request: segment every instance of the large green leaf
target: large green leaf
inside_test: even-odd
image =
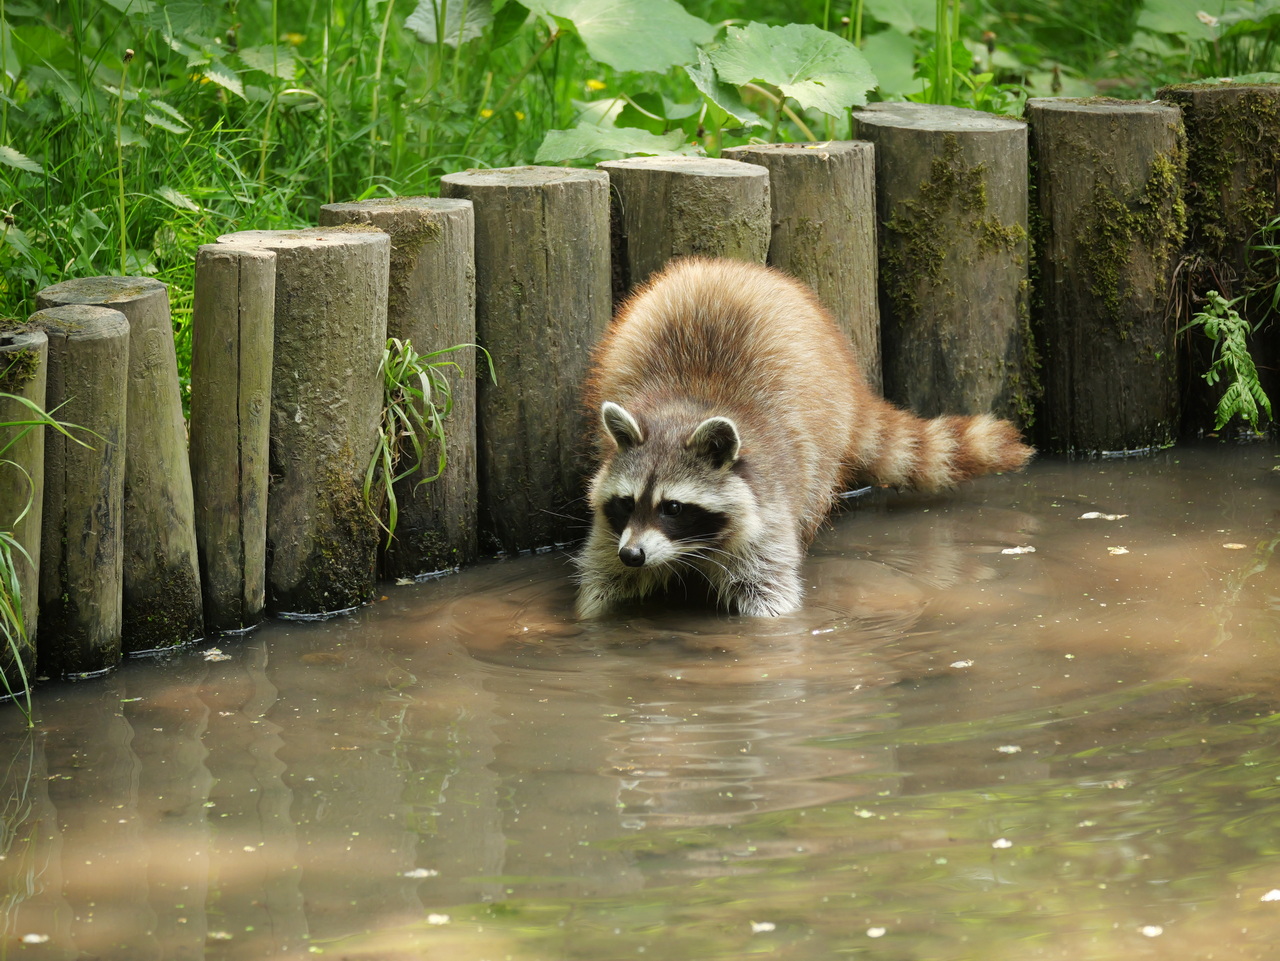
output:
[[[866,104],[866,93],[877,85],[875,76],[863,55],[855,46],[836,35],[809,24],[792,24],[776,27],[752,22],[741,28],[730,27],[725,42],[710,51],[710,58],[722,80],[738,86],[752,82],[763,82],[777,87],[785,96],[792,97],[805,108],[813,108],[832,115],[839,115],[850,106]]]
[[[908,34],[916,30],[935,31],[937,19],[937,0],[865,0],[866,11],[877,20]]]
[[[414,31],[420,41],[426,44],[437,44],[437,27],[441,20],[440,14],[443,6],[443,42],[453,48],[480,36],[485,28],[493,22],[493,14],[490,0],[421,0],[415,10],[405,19],[405,27]]]
[[[1223,0],[1146,0],[1139,14],[1137,25],[1141,28],[1155,32],[1181,34],[1191,39],[1212,39],[1215,33],[1210,23],[1206,23],[1202,16],[1215,17],[1223,13],[1229,5]]]
[[[739,125],[745,127],[766,126],[766,122],[754,111],[744,103],[737,88],[721,81],[705,51],[699,48],[697,65],[686,65],[684,69],[699,91],[710,101]]]
[[[244,94],[244,87],[238,75],[228,67],[220,62],[215,61],[206,65],[203,69],[203,75],[211,81],[243,98]]]
[[[39,174],[43,173],[43,169],[39,163],[16,150],[8,146],[0,146],[0,163],[22,170]]]
[[[242,48],[238,52],[239,57],[251,68],[287,82],[295,80],[297,67],[291,49],[277,44]]]
[[[915,42],[900,29],[890,28],[868,36],[865,40],[862,51],[877,79],[882,94],[905,94],[921,91],[921,82],[916,78],[914,67]]]
[[[638,128],[606,127],[588,123],[582,123],[570,130],[549,130],[536,154],[535,162],[540,164],[562,162],[579,159],[602,153],[655,156],[696,155],[701,152],[699,148],[686,142],[686,134],[678,130],[663,134],[654,134]]]
[[[553,20],[561,27],[570,26],[581,38],[592,58],[617,70],[664,72],[672,67],[693,63],[697,58],[697,47],[710,42],[717,32],[712,25],[688,13],[674,0],[533,0],[524,4],[536,14]]]

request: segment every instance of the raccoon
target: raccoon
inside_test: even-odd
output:
[[[746,616],[777,616],[798,610],[803,592],[799,571],[806,548],[842,490],[865,482],[934,491],[981,474],[1021,469],[1033,455],[1012,424],[987,415],[920,418],[871,393],[858,367],[852,346],[808,288],[774,269],[725,259],[683,258],[672,262],[624,303],[594,353],[583,402],[598,426],[595,439],[599,465],[587,490],[593,525],[577,562],[579,617],[599,617],[620,602],[667,591],[691,575],[703,580],[721,607]]]

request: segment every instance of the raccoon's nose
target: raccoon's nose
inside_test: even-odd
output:
[[[643,566],[645,559],[645,553],[642,548],[627,546],[619,548],[618,555],[621,561],[626,565],[630,567],[638,567]]]

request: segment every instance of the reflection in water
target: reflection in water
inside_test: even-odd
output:
[[[491,564],[439,582],[398,589],[358,615],[320,624],[277,624],[222,646],[231,660],[205,661],[206,644],[162,662],[134,662],[110,679],[40,689],[34,733],[13,710],[1,718],[0,859],[4,952],[44,958],[487,958],[734,958],[761,950],[783,958],[1269,958],[1280,929],[1280,796],[1280,598],[1277,448],[1179,450],[1136,462],[1037,463],[1027,476],[985,479],[949,497],[876,494],[856,504],[821,536],[805,572],[811,585],[805,612],[773,622],[667,610],[594,625],[573,621],[566,558],[546,555]]]

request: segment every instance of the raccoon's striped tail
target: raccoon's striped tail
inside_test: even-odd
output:
[[[886,404],[877,411],[878,429],[872,430],[862,450],[855,455],[860,477],[882,484],[928,491],[949,488],[964,480],[985,474],[1019,470],[1029,462],[1035,451],[1022,443],[1020,432],[1012,423],[989,415],[967,416],[943,416],[928,420]]]

